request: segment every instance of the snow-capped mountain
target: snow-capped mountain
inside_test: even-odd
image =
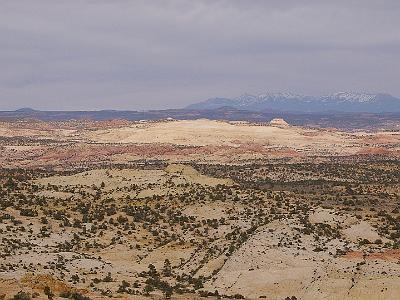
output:
[[[190,105],[186,108],[191,109],[215,109],[223,107],[230,107],[242,110],[259,111],[271,110],[282,111],[320,112],[325,111],[360,112],[400,112],[400,99],[387,94],[354,93],[346,92],[340,92],[322,96],[311,96],[288,93],[266,93],[258,95],[244,94],[235,98],[214,98],[201,102]]]
[[[337,101],[341,101],[346,102],[344,101],[357,102],[371,102],[375,101],[378,95],[378,94],[358,93],[341,92],[337,92],[327,96],[322,97],[322,99],[333,99]]]

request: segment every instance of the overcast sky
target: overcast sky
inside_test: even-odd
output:
[[[186,1],[150,0],[139,1],[120,0],[0,0],[0,109],[5,110],[23,107],[54,110],[73,109],[149,109],[182,107],[188,104],[216,96],[227,97],[237,96],[243,93],[290,92],[317,95],[340,91],[385,92],[400,97],[400,0],[323,1],[281,0],[272,1],[243,0]]]

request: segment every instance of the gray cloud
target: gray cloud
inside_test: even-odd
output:
[[[376,92],[383,91],[400,96],[398,81],[400,77],[400,1],[345,0],[341,1],[256,1],[223,0],[219,1],[178,1],[156,0],[152,1],[50,0],[8,0],[0,2],[0,109],[13,109],[25,106],[43,109],[140,109],[178,107],[213,96],[234,96],[244,92],[287,91],[310,94],[322,94],[340,90]]]

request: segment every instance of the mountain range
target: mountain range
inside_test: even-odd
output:
[[[205,101],[189,105],[186,109],[202,109],[207,110],[216,109],[224,107],[228,107],[241,110],[256,111],[276,111],[309,112],[324,112],[329,111],[352,112],[368,112],[372,113],[391,112],[400,112],[400,99],[384,93],[373,94],[365,93],[338,92],[329,95],[321,96],[311,96],[288,93],[268,93],[257,95],[245,94],[235,98],[212,98]]]

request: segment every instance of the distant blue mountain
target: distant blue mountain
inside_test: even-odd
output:
[[[22,108],[15,110],[15,112],[24,113],[30,113],[35,112],[37,111],[31,108],[25,107],[26,108]]]
[[[329,111],[352,112],[368,112],[372,113],[389,112],[400,112],[400,99],[384,93],[375,94],[341,92],[319,97],[301,95],[289,93],[270,93],[255,95],[245,94],[236,98],[212,98],[205,101],[189,105],[186,109],[215,109],[223,107],[229,107],[242,110],[255,111],[276,111],[321,112]]]

